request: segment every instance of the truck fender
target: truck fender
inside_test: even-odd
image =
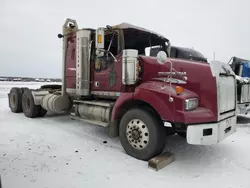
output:
[[[114,106],[112,110],[111,121],[115,121],[116,120],[118,116],[119,110],[123,104],[124,104],[129,101],[133,100],[133,94],[135,93],[121,93],[117,100],[116,101]]]
[[[119,135],[119,119],[121,114],[123,114],[122,110],[126,105],[127,104],[131,104],[130,102],[139,101],[144,102],[151,106],[158,114],[159,116],[165,120],[172,121],[173,119],[173,114],[170,112],[174,112],[168,107],[173,107],[173,103],[169,104],[168,99],[168,95],[165,93],[161,93],[154,90],[149,90],[144,87],[145,88],[138,88],[137,87],[136,92],[130,93],[121,93],[120,95],[116,101],[112,109],[111,120],[109,130],[109,136],[111,137],[115,137]],[[158,96],[161,95],[163,96]]]
[[[173,103],[169,103],[168,100],[168,95],[165,93],[163,94],[153,90],[149,90],[144,88],[138,88],[135,93],[121,93],[114,106],[112,110],[111,118],[111,122],[116,121],[119,116],[119,112],[123,105],[127,103],[128,102],[136,100],[144,102],[150,105],[164,120],[173,121]],[[163,95],[164,96],[159,96],[159,95]]]
[[[133,101],[133,94],[135,93],[121,93],[117,100],[116,101],[112,109],[111,119],[109,129],[109,137],[113,138],[114,137],[119,136],[119,113],[121,112],[122,108],[123,105],[128,103],[129,101]]]
[[[162,119],[169,121],[174,121],[174,103],[170,103],[168,99],[169,96],[168,93],[164,93],[160,91],[154,87],[148,87],[148,84],[145,85],[146,87],[143,86],[143,84],[136,88],[133,98],[135,100],[140,100],[145,102],[152,106],[152,107],[159,115]]]

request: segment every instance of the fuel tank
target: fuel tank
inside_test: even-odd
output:
[[[68,97],[66,96],[52,94],[48,94],[44,96],[41,101],[41,105],[45,110],[56,113],[63,113],[67,112],[70,107],[70,101]]]

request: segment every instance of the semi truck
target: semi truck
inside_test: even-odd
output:
[[[14,113],[23,113],[27,118],[44,117],[49,112],[69,115],[71,119],[82,120],[93,125],[99,125],[107,128],[109,137],[119,136],[121,144],[128,155],[141,160],[148,160],[162,153],[166,145],[166,133],[170,130],[186,138],[187,143],[195,145],[204,145],[217,144],[236,131],[236,81],[235,76],[230,66],[221,62],[199,62],[191,60],[170,58],[171,44],[169,39],[153,31],[127,23],[96,28],[78,28],[77,21],[67,18],[62,28],[62,33],[57,36],[63,40],[62,67],[62,85],[44,85],[37,89],[21,88],[12,87],[8,94],[10,110]],[[155,57],[145,55],[145,49],[160,45],[160,50]]]

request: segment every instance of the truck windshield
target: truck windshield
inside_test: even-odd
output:
[[[179,47],[172,46],[171,49],[170,57],[171,56],[173,58],[178,58],[194,60],[199,61],[203,61],[207,62],[207,59],[199,52],[194,49]]]
[[[149,55],[145,53],[149,50],[145,50],[153,46],[159,46],[162,48],[166,48],[165,42],[166,44],[166,39],[163,38],[155,34],[131,28],[128,29],[124,29],[123,31],[124,35],[124,45],[125,49],[134,49],[138,50],[139,55]]]
[[[178,58],[192,60],[199,61],[203,61],[207,62],[207,59],[199,52],[193,49],[188,48],[178,47],[173,46],[171,47],[170,56],[172,58]],[[156,47],[149,48],[149,55],[152,56],[157,56],[157,53],[161,50],[165,49],[159,46],[154,46]]]

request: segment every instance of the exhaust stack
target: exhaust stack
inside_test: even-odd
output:
[[[76,34],[77,41],[76,46],[76,93],[79,96],[89,96],[90,92],[90,56],[91,42],[90,44],[91,31],[87,30],[78,30]]]
[[[63,51],[62,58],[63,62],[62,69],[62,91],[61,95],[64,96],[67,94],[66,91],[66,58],[67,54],[68,40],[68,34],[73,33],[71,32],[76,32],[78,30],[78,26],[75,20],[68,18],[67,18],[62,28],[62,30],[63,34],[61,36],[59,33],[58,37],[61,38],[63,38]]]

